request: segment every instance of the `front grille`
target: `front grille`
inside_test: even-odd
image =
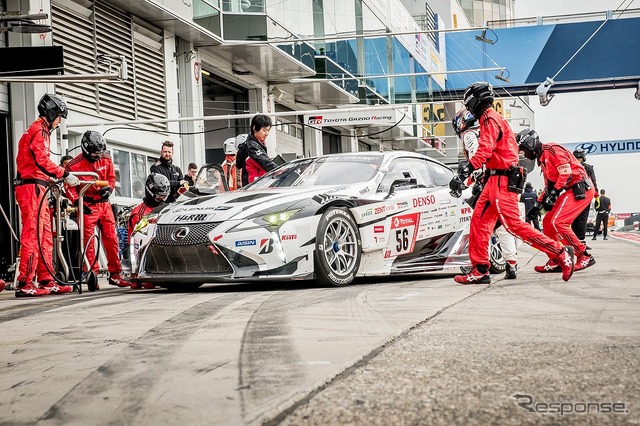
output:
[[[207,222],[209,223],[189,224],[179,225],[175,224],[165,225],[158,225],[156,235],[151,243],[167,246],[183,246],[199,244],[209,244],[210,242],[207,236],[209,232],[215,228],[221,222]],[[185,238],[176,238],[176,234],[180,231],[185,234],[185,230],[187,230]]]
[[[152,244],[146,252],[146,260],[145,269],[148,274],[208,274],[231,273],[233,269],[221,253],[215,253],[206,245],[193,245],[187,246],[165,245]]]

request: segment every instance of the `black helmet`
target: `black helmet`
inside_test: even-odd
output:
[[[59,116],[66,119],[68,114],[68,108],[65,102],[59,97],[55,95],[46,94],[43,95],[38,104],[37,108],[40,116],[44,116],[50,124]]]
[[[106,143],[104,138],[99,132],[95,131],[87,131],[82,135],[81,146],[83,155],[89,162],[94,162],[100,159],[104,153],[106,149]]]
[[[573,151],[573,155],[577,158],[575,159],[581,159],[584,161],[586,161],[586,152],[584,149],[578,148],[577,149]]]
[[[455,132],[459,136],[466,130],[477,125],[477,120],[467,109],[463,108],[457,112],[455,116],[452,121],[452,125]]]
[[[165,201],[168,196],[170,192],[170,183],[166,176],[158,173],[151,173],[148,177],[145,184],[145,190],[146,198],[153,200],[157,202],[161,202]]]
[[[520,151],[524,152],[526,158],[530,160],[536,159],[540,154],[542,149],[542,145],[537,134],[534,130],[530,129],[525,129],[519,133],[516,137],[516,142],[518,143]]]
[[[466,89],[463,100],[462,102],[469,111],[477,118],[482,114],[487,107],[491,105],[495,98],[495,93],[491,84],[484,82],[477,82],[472,84]]]

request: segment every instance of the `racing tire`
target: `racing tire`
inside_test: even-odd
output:
[[[361,250],[362,244],[359,230],[354,220],[347,210],[343,208],[329,208],[322,216],[319,222],[316,237],[314,258],[315,262],[315,275],[317,283],[324,286],[345,286],[352,283],[358,271],[361,259]]]
[[[490,273],[497,274],[505,272],[506,266],[506,261],[503,256],[501,247],[497,237],[494,233],[490,239],[489,247],[489,251]]]
[[[87,280],[86,281],[89,292],[94,292],[99,288],[98,285],[98,277],[95,271],[91,271],[87,276]]]

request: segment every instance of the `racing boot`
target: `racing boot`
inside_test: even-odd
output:
[[[156,285],[151,283],[142,283],[142,288],[147,289],[152,289],[156,288]]]
[[[19,298],[20,297],[37,297],[46,295],[50,294],[49,290],[45,288],[40,288],[32,283],[18,283],[15,292],[15,297]]]
[[[559,265],[556,259],[549,259],[545,265],[539,265],[534,267],[534,271],[541,273],[556,272],[562,272],[562,268]]]
[[[514,261],[507,261],[505,268],[505,279],[516,279],[517,277],[517,272],[516,274],[517,268],[517,263]]]
[[[108,282],[111,286],[112,285],[120,287],[129,287],[131,286],[131,282],[126,280],[123,278],[121,273],[111,273],[109,277]]]
[[[460,266],[460,270],[462,274],[466,275],[470,273],[472,271],[473,267],[471,266]]]
[[[458,283],[466,285],[469,284],[490,284],[491,280],[487,265],[478,265],[471,270],[468,274],[460,275],[456,275],[453,280]],[[483,270],[484,272],[480,271]]]
[[[558,255],[557,261],[562,270],[562,279],[567,282],[571,277],[574,271],[575,261],[574,252],[574,248],[571,246],[564,246],[563,250],[559,256]]]
[[[0,292],[1,292],[5,289],[6,283],[4,280],[0,279]]]
[[[579,256],[578,257],[575,263],[574,272],[577,271],[585,269],[595,264],[596,262],[592,255],[591,255],[586,252]]]
[[[48,290],[50,294],[60,294],[69,293],[72,291],[72,287],[67,285],[59,285],[53,280],[48,280],[46,281],[39,282],[39,287],[44,288]]]

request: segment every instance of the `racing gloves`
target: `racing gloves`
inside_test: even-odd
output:
[[[111,187],[107,186],[105,187],[103,187],[100,189],[100,193],[101,201],[107,201],[109,198],[112,192],[112,191]]]
[[[449,184],[451,197],[452,196],[458,199],[461,195],[463,190],[467,188],[464,182],[469,176],[473,170],[473,166],[469,162],[461,161],[458,166],[457,174],[453,177]]]
[[[72,187],[78,186],[80,183],[80,182],[79,178],[72,174],[68,172],[66,172],[66,176],[64,176],[64,178],[67,184]]]

